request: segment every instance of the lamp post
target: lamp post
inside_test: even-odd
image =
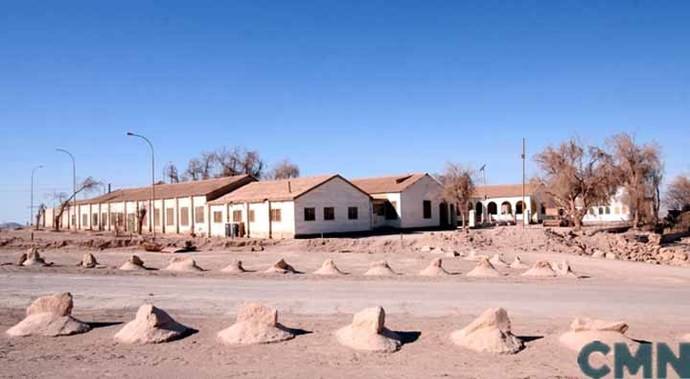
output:
[[[76,165],[74,156],[70,152],[66,150],[61,148],[57,148],[56,151],[61,152],[66,154],[70,157],[72,162],[73,180],[73,197],[74,195],[73,202],[73,212],[76,212],[76,200],[77,202],[76,195],[77,188],[76,175]],[[75,217],[75,229],[79,221],[79,217]],[[68,230],[71,224],[71,219],[68,220]],[[67,217],[69,218],[69,213]]]
[[[149,225],[149,229],[152,233],[152,237],[155,241],[155,233],[154,218],[153,214],[154,212],[155,190],[155,156],[154,149],[153,145],[149,139],[141,135],[131,132],[127,132],[127,136],[137,137],[144,140],[149,146],[151,151],[151,176],[152,174],[150,209],[151,215]]]
[[[34,206],[33,207],[34,189],[34,179],[35,171],[43,167],[42,165],[38,165],[33,168],[31,174],[31,185],[30,206],[30,217],[29,222],[30,220],[30,225],[34,226],[33,212]]]

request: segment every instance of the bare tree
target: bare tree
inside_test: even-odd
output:
[[[171,162],[168,162],[164,167],[163,172],[163,176],[167,179],[169,183],[179,183],[180,179],[177,167]]]
[[[668,187],[665,196],[665,203],[668,208],[672,210],[690,211],[690,176],[680,175],[675,177]]]
[[[64,212],[69,205],[69,204],[78,194],[83,192],[88,193],[98,189],[102,184],[91,177],[85,179],[71,195],[62,201],[58,208],[57,212],[54,216],[54,227],[55,231],[59,231],[60,225],[60,221]]]
[[[463,226],[466,230],[468,228],[466,215],[468,211],[468,204],[475,191],[474,174],[474,170],[455,163],[447,163],[444,171],[440,178],[443,185],[442,196],[444,200],[452,204],[456,204],[456,207],[460,214]]]
[[[577,229],[582,228],[582,221],[588,210],[593,205],[608,202],[615,193],[620,182],[619,172],[614,165],[613,158],[603,150],[595,146],[584,147],[574,138],[556,147],[550,146],[536,156],[535,160],[542,172],[542,176],[535,178],[541,192],[545,193],[557,206],[563,209],[566,214],[572,221]]]
[[[203,170],[201,161],[196,158],[192,158],[188,163],[188,165],[184,175],[184,179],[194,181],[201,180],[203,176]]]
[[[658,219],[659,188],[663,175],[663,166],[660,156],[660,148],[654,144],[638,145],[632,136],[625,133],[615,135],[607,141],[611,147],[615,165],[619,173],[622,185],[626,191],[626,201],[633,215],[633,227],[637,228],[643,223],[656,223]]]
[[[264,163],[258,152],[253,150],[249,151],[241,147],[236,146],[230,149],[226,148],[220,148],[216,150],[214,154],[215,160],[219,167],[219,172],[214,176],[230,176],[244,174],[249,174],[259,179],[263,173]]]
[[[285,159],[275,165],[268,176],[271,179],[277,180],[284,179],[296,178],[300,176],[300,171],[298,166],[287,159]]]

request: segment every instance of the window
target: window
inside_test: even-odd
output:
[[[204,223],[205,221],[204,207],[202,206],[198,206],[200,207],[195,207],[194,211],[195,215],[195,223]]]
[[[373,213],[378,216],[384,216],[385,214],[385,206],[386,205],[377,203],[373,205]]]
[[[391,201],[386,203],[385,214],[385,218],[388,220],[394,220],[398,219],[398,214],[396,208],[397,204],[395,201]]]
[[[357,220],[358,218],[358,208],[356,207],[348,207],[348,219],[351,220]]]
[[[315,208],[311,207],[307,208],[304,208],[304,221],[315,221],[316,217],[315,212]]]
[[[106,225],[107,219],[107,213],[102,213],[101,216],[101,225],[104,226]]]
[[[432,217],[432,212],[431,205],[432,207],[431,201],[427,200],[424,200],[423,203],[423,218],[426,219],[431,219]]]
[[[180,210],[180,225],[183,226],[188,226],[189,224],[189,208],[187,207],[181,207]]]
[[[280,222],[281,220],[281,209],[271,209],[270,214],[270,221],[276,222]]]
[[[604,210],[603,207],[599,207],[599,215],[603,215],[604,214]]]
[[[213,214],[213,222],[216,223],[222,223],[223,219],[222,215],[222,211],[214,211]]]
[[[334,208],[332,207],[324,207],[323,212],[324,210],[324,220],[334,220],[335,218]]]
[[[174,208],[167,208],[166,211],[166,225],[168,226],[172,226],[175,224],[174,215]]]
[[[71,224],[74,226],[76,226],[76,215],[72,215],[71,218]]]
[[[255,211],[253,210],[249,210],[248,216],[249,222],[254,222],[255,218]]]
[[[88,215],[84,214],[83,216],[82,214],[82,226],[86,226],[88,223]]]
[[[92,217],[92,226],[97,226],[98,224],[98,214],[93,214]]]
[[[154,212],[154,226],[160,226],[161,222],[160,217],[160,209],[155,209]]]
[[[241,222],[242,220],[242,211],[240,210],[234,210],[232,213],[232,218],[233,222]]]
[[[589,211],[590,215],[595,215],[595,210],[594,208],[590,208]]]
[[[608,216],[611,212],[611,211],[610,207],[607,206],[605,209],[605,212]]]

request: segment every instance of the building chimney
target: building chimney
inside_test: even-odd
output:
[[[107,193],[111,193],[111,183],[108,183],[108,188]]]
[[[291,193],[291,181],[289,180],[287,181],[288,189],[288,193]]]

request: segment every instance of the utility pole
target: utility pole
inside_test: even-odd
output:
[[[30,215],[29,224],[34,227],[34,222],[33,213],[34,207],[33,203],[34,195],[34,177],[35,171],[43,167],[42,165],[38,165],[33,168],[31,174],[31,185],[30,206]]]
[[[130,136],[137,137],[144,140],[149,146],[151,151],[151,173],[152,177],[151,188],[150,213],[149,231],[152,232],[152,238],[155,242],[156,233],[155,235],[155,226],[153,225],[155,220],[154,215],[155,189],[155,156],[154,149],[153,145],[149,139],[141,135],[130,132],[127,132],[127,135]],[[160,219],[162,224],[163,219],[163,215],[164,209],[161,209],[161,215]],[[138,224],[139,216],[137,213],[136,218]]]
[[[76,214],[77,200],[76,191],[77,193],[76,170],[76,165],[74,156],[68,151],[64,149],[58,148],[55,150],[66,154],[70,157],[72,162],[73,180],[73,205],[72,210],[75,221],[74,223],[75,229],[78,229],[77,226],[79,219],[78,215]],[[70,229],[71,222],[71,218],[68,211],[68,229]]]
[[[522,222],[523,230],[525,227],[526,220],[527,214],[527,208],[525,200],[526,172],[525,174],[526,158],[526,141],[524,137],[522,140],[522,152],[521,156],[522,162],[522,218],[523,218]]]

